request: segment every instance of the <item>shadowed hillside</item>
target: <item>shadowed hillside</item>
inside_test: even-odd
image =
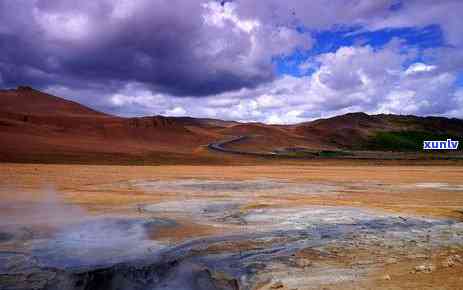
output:
[[[388,115],[383,114],[375,115],[370,115],[363,113],[349,113],[347,114],[327,119],[322,119],[301,124],[294,128],[295,132],[308,138],[319,138],[324,144],[331,144],[340,148],[355,150],[419,151],[423,144],[423,140],[444,140],[448,138],[455,140],[462,140],[463,134],[463,120],[438,117],[424,117],[410,116]]]

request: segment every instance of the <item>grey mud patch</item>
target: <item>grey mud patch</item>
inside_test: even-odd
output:
[[[288,269],[286,265],[279,263],[274,263],[269,265],[267,271],[260,274],[259,278],[262,284],[268,285],[270,287],[262,287],[262,289],[274,289],[276,285],[282,284],[288,289],[319,289],[320,285],[332,284],[344,282],[353,282],[365,277],[368,272],[364,269],[348,268],[329,266],[321,266],[311,265],[310,272],[306,269],[293,267]]]
[[[241,181],[198,179],[182,179],[169,181],[161,180],[154,180],[132,181],[130,184],[147,192],[195,193],[209,193],[213,194],[224,193],[232,193],[235,195],[244,195],[248,196],[253,193],[262,194],[277,192],[281,194],[303,194],[312,195],[332,193],[336,193],[339,187],[334,185],[329,184],[301,182],[296,183],[284,181],[266,179],[246,180]]]
[[[416,187],[422,189],[432,189],[448,191],[458,191],[463,193],[463,185],[461,184],[456,184],[440,183],[436,182],[432,183],[431,182],[428,182],[424,183],[418,183],[414,185]]]
[[[421,255],[433,247],[447,243],[463,245],[463,224],[445,220],[437,220],[395,216],[353,208],[315,207],[305,207],[292,209],[254,209],[247,212],[241,217],[248,223],[251,230],[238,234],[196,239],[181,243],[156,248],[135,259],[126,257],[113,265],[92,265],[77,261],[75,255],[71,262],[67,260],[65,271],[48,270],[53,266],[64,265],[48,260],[48,267],[43,267],[44,260],[53,256],[52,252],[42,251],[47,254],[36,257],[41,267],[31,273],[51,277],[41,289],[85,289],[89,290],[136,289],[251,289],[263,283],[273,283],[277,281],[288,287],[301,287],[298,289],[312,289],[327,284],[361,279],[370,267],[364,265],[373,265],[378,262],[373,260],[358,266],[347,268],[326,265],[320,262],[307,265],[294,264],[293,259],[296,252],[306,249],[312,249],[332,255],[331,248],[336,247],[348,251],[359,245],[376,250],[381,249],[383,256]],[[91,256],[97,256],[102,249],[100,243],[104,239],[109,241],[118,237],[114,242],[118,249],[131,247],[134,240],[140,242],[140,230],[151,225],[138,221],[116,220],[108,220],[95,224],[84,223],[57,235],[50,248],[64,246],[72,252],[79,249],[73,245],[74,239],[78,239],[94,250]],[[211,210],[216,215],[231,208],[227,205],[213,204]],[[191,206],[190,211],[196,214],[204,209],[200,206]],[[172,225],[163,221],[161,225]],[[217,222],[215,215],[212,222]]]
[[[415,183],[395,184],[380,182],[368,181],[370,182],[364,181],[366,182],[360,182],[344,183],[340,186],[343,192],[353,192],[357,193],[361,192],[378,191],[386,193],[393,192],[403,192],[404,190],[411,191],[427,190],[442,191],[453,191],[463,193],[463,184],[453,184],[442,182],[425,182]]]
[[[148,192],[167,192],[208,194],[213,197],[221,193],[233,193],[232,198],[202,198],[163,202],[143,206],[144,214],[152,218],[135,218],[91,217],[59,229],[51,237],[31,236],[30,240],[21,240],[25,252],[0,252],[0,288],[11,289],[109,290],[122,289],[127,290],[150,289],[180,290],[255,289],[256,285],[279,282],[290,288],[309,289],[328,284],[361,279],[368,270],[381,262],[374,258],[378,251],[381,258],[392,257],[396,259],[408,255],[423,256],[434,248],[450,245],[463,245],[463,223],[452,221],[396,215],[350,207],[311,206],[288,208],[245,208],[254,193],[265,195],[290,193],[297,194],[335,194],[340,187],[324,184],[298,183],[264,180],[222,182],[218,181],[193,179],[177,181],[137,181],[132,184]],[[149,239],[146,234],[162,227],[175,227],[178,217],[190,219],[203,224],[238,229],[226,235],[194,239],[175,244],[164,243]],[[324,264],[323,259],[301,263],[294,261],[294,255],[300,251],[308,249],[331,256],[337,255],[333,248],[348,252],[359,248],[371,250],[371,259],[348,268]],[[3,243],[11,243],[11,239],[5,239]]]
[[[197,200],[186,200],[179,203],[168,202],[148,206],[144,208],[155,215],[167,212],[188,216],[206,224],[217,225],[218,221],[225,225],[238,227],[242,235],[219,242],[208,240],[208,248],[222,247],[230,250],[224,252],[211,254],[205,250],[201,258],[202,264],[232,276],[243,285],[254,285],[268,282],[283,281],[286,286],[300,287],[306,283],[315,287],[325,284],[362,279],[367,270],[383,262],[373,259],[369,261],[360,261],[358,265],[347,269],[319,264],[310,266],[307,270],[290,263],[292,254],[302,249],[311,248],[327,252],[333,247],[346,251],[357,248],[372,249],[372,257],[375,251],[381,251],[382,258],[391,257],[397,258],[409,256],[422,257],[435,248],[454,245],[463,245],[463,224],[449,220],[429,219],[410,216],[403,216],[349,207],[314,206],[295,208],[265,208],[240,210],[237,204],[217,201]],[[239,250],[242,243],[254,243],[256,248]],[[235,269],[230,269],[229,264],[240,265]],[[299,289],[312,289],[308,286]],[[256,265],[260,265],[256,271]],[[237,219],[240,223],[236,224]]]
[[[194,200],[174,201],[163,202],[144,206],[143,210],[154,215],[171,216],[186,218],[204,223],[212,224],[215,221],[221,221],[228,216],[240,213],[240,208],[243,204],[242,202],[236,201],[231,202],[227,201],[200,199],[192,199]]]

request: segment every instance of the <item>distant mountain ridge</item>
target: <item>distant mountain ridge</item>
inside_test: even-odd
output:
[[[134,160],[150,162],[180,162],[184,161],[213,162],[226,158],[225,154],[212,153],[205,149],[207,144],[235,136],[248,136],[241,141],[226,145],[235,150],[264,153],[303,150],[347,150],[420,151],[419,144],[423,138],[441,138],[450,137],[460,139],[463,135],[463,120],[438,117],[427,117],[388,115],[384,114],[370,115],[360,112],[291,125],[273,125],[257,123],[244,123],[205,118],[156,116],[125,118],[102,113],[72,101],[67,100],[26,87],[20,87],[15,90],[0,90],[0,161],[41,162],[68,162],[76,161],[89,162],[101,160],[128,161]]]

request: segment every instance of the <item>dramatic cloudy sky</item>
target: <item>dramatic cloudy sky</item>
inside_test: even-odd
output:
[[[183,115],[273,123],[292,123],[354,111],[463,117],[463,0],[230,0],[226,1],[186,0],[0,0],[0,88],[12,88],[23,84],[80,102],[103,111],[125,116],[153,115],[158,114],[177,116]]]

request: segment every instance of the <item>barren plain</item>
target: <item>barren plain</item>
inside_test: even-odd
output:
[[[463,167],[427,165],[420,166],[366,165],[334,161],[324,165],[315,162],[283,165],[227,166],[129,166],[0,164],[1,195],[0,224],[0,289],[461,289],[463,280]]]

